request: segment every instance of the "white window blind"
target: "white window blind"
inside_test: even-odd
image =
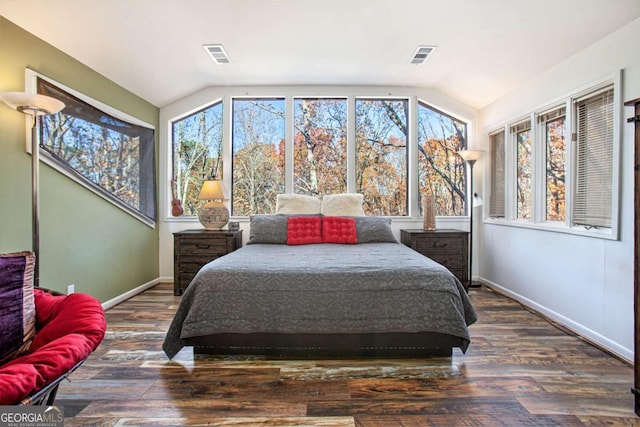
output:
[[[566,109],[565,107],[561,107],[554,110],[549,111],[538,115],[538,122],[540,123],[544,123],[552,121],[566,116]]]
[[[528,119],[513,125],[512,124],[510,128],[512,134],[515,135],[521,132],[526,131],[531,129],[531,121],[532,120]]]
[[[490,167],[491,193],[489,203],[489,216],[496,218],[503,218],[505,214],[505,133],[502,131],[489,135],[490,155]]]
[[[612,221],[613,150],[614,139],[613,122],[614,118],[613,109],[613,88],[611,87],[596,94],[592,94],[575,101],[576,117],[576,179],[573,224],[591,227],[611,227]]]

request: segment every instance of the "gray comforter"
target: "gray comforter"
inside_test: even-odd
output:
[[[320,244],[295,246],[252,243],[204,266],[187,288],[164,341],[163,350],[171,359],[183,346],[182,339],[218,333],[352,333],[375,332],[440,332],[463,338],[465,352],[469,342],[468,326],[476,321],[476,314],[462,285],[446,268],[399,243],[366,243],[354,245]]]

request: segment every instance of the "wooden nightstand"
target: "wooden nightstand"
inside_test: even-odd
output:
[[[201,267],[213,260],[234,251],[242,246],[242,230],[211,230],[199,229],[197,230],[187,230],[174,233],[174,295],[181,295]]]
[[[469,282],[468,273],[468,231],[449,229],[426,230],[418,229],[401,229],[401,242],[422,254],[447,267],[460,281],[467,291]]]

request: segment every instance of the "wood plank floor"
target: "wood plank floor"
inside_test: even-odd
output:
[[[236,426],[245,425],[278,426],[471,426],[553,426],[640,425],[640,419],[633,414],[632,370],[630,366],[554,326],[539,316],[524,309],[517,303],[486,288],[472,289],[470,294],[480,320],[471,326],[472,342],[467,355],[455,350],[452,358],[389,360],[269,360],[258,357],[194,357],[188,347],[170,362],[161,351],[162,340],[180,299],[172,294],[172,284],[161,284],[107,311],[108,332],[100,348],[60,388],[56,404],[65,406],[65,425],[139,426],[188,425]]]

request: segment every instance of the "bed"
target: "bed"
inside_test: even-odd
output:
[[[185,346],[193,346],[195,353],[230,354],[258,354],[285,357],[405,357],[450,356],[456,346],[465,353],[470,342],[468,326],[476,321],[476,315],[466,291],[456,277],[443,266],[397,242],[390,231],[388,219],[372,218],[355,219],[357,239],[348,243],[319,242],[284,244],[272,223],[267,229],[272,235],[264,239],[252,239],[249,244],[204,266],[186,289],[163,343],[163,349],[170,359]],[[260,229],[252,218],[252,227]]]

